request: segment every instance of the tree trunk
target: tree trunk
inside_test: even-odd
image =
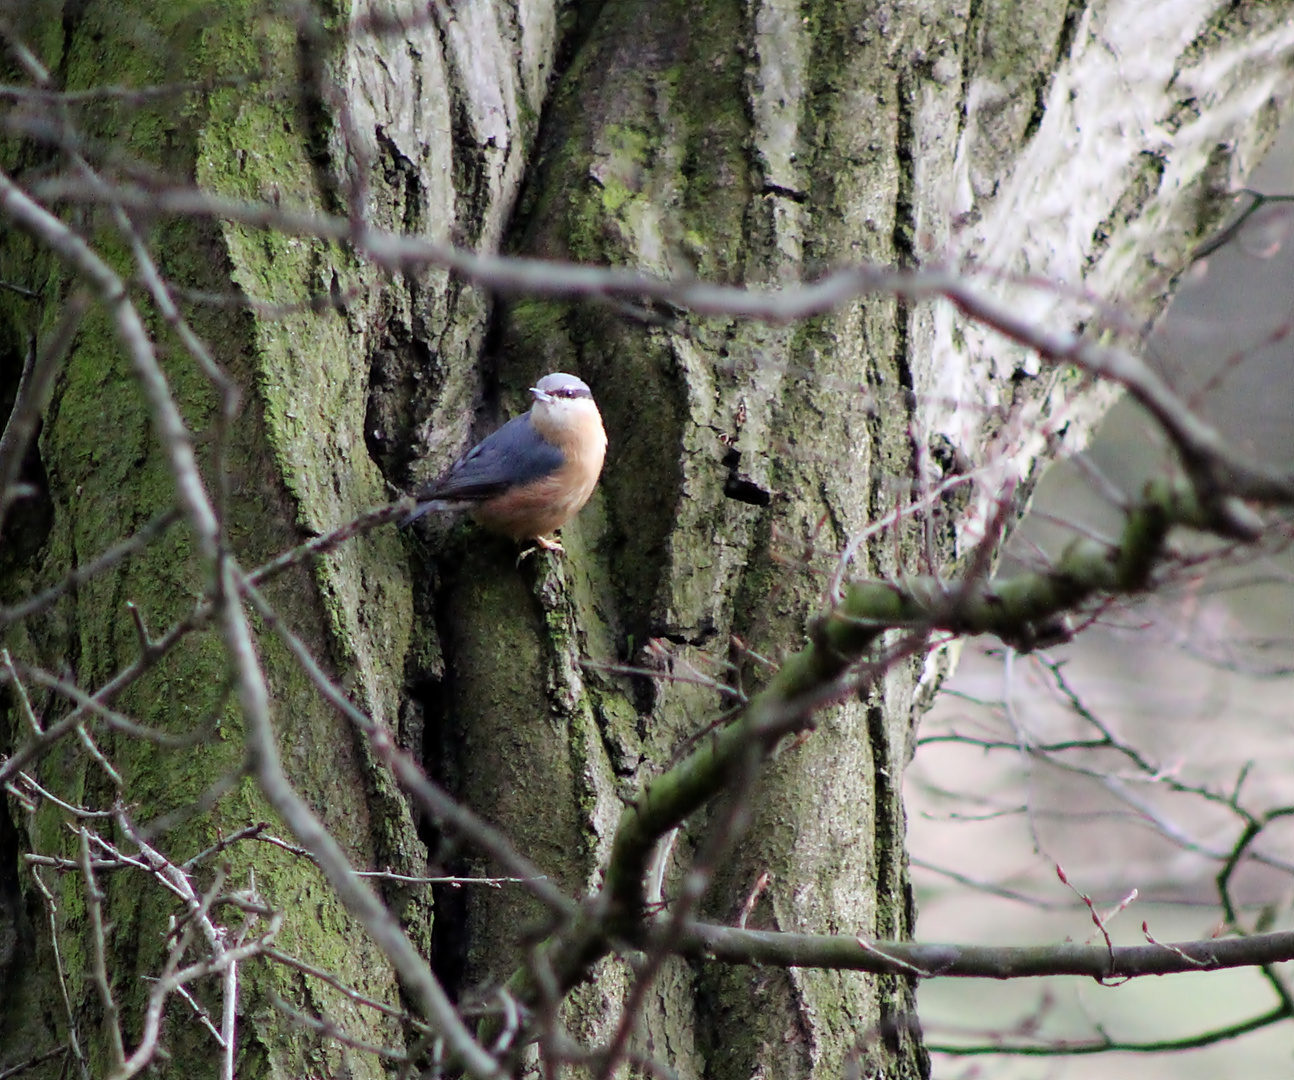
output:
[[[234,555],[245,568],[342,523],[446,467],[473,439],[524,407],[524,390],[544,371],[575,371],[591,384],[611,440],[600,493],[562,533],[567,556],[527,558],[467,527],[368,533],[269,590],[278,613],[357,703],[573,896],[598,887],[623,803],[727,707],[714,686],[610,670],[665,667],[756,688],[775,660],[800,647],[845,549],[850,576],[956,569],[1013,487],[1016,513],[1049,454],[1081,443],[1108,398],[954,316],[947,305],[868,295],[793,325],[605,303],[506,300],[443,270],[384,276],[350,246],[217,221],[140,217],[165,278],[190,291],[240,291],[260,304],[242,312],[191,301],[183,311],[243,396],[225,463],[199,455]],[[86,136],[212,193],[365,218],[370,225],[470,248],[634,267],[666,277],[791,288],[848,263],[976,265],[1033,320],[1073,328],[1071,296],[1088,293],[1148,320],[1273,134],[1291,92],[1288,8],[1199,2],[1010,3],[455,3],[375,29],[377,8],[320,9],[299,26],[250,6],[50,2],[15,15],[20,35],[66,89],[241,78],[169,108],[109,101],[77,116]],[[710,918],[758,927],[903,939],[914,932],[900,787],[916,721],[950,660],[939,653],[895,664],[865,697],[834,706],[762,771],[752,813],[703,902]],[[674,959],[653,986],[633,1046],[686,1078],[837,1076],[849,1060],[866,1076],[925,1076],[909,979],[730,967]],[[65,362],[29,473],[42,495],[11,512],[0,562],[0,602],[11,604],[65,576],[176,500],[145,404],[107,318],[91,314]],[[14,929],[0,938],[0,1070],[69,1039],[69,1012],[91,1076],[111,1071],[85,900],[77,878],[38,871],[58,904],[52,920],[26,852],[77,859],[79,843],[56,804],[11,802],[0,827],[0,877]],[[423,874],[428,859],[457,873],[496,874],[499,868],[417,818],[368,745],[315,691],[274,634],[259,628],[282,756],[292,780],[359,868]],[[142,824],[187,810],[244,762],[243,724],[214,638],[198,635],[113,702],[118,711],[171,734],[214,720],[214,737],[181,752],[114,733],[99,742],[123,779],[118,793],[86,753],[47,756],[35,778],[66,801],[103,807],[119,794]],[[127,601],[155,634],[184,616],[206,584],[183,525],[5,635],[11,653],[96,690],[139,653]],[[340,1019],[353,1039],[401,1046],[415,1037],[307,976],[253,963],[241,968],[239,1075],[381,1074],[377,1059],[290,1024],[272,998]],[[539,914],[520,890],[389,887],[383,895],[455,994],[470,998],[516,970]],[[396,974],[311,864],[277,846],[230,847],[231,880],[247,876],[285,919],[277,944],[379,1001],[399,1002]],[[132,1045],[166,947],[167,899],[102,874],[112,986]],[[30,332],[48,334],[78,283],[50,254],[11,234],[0,249],[0,277],[38,291],[38,302],[6,294],[0,393],[12,393]],[[177,864],[237,828],[275,817],[253,780],[237,778],[212,806],[171,819],[163,841]],[[609,959],[566,1006],[569,1034],[597,1045],[611,1036],[634,973]],[[195,431],[217,422],[218,397],[158,319],[172,389]],[[171,1003],[165,1071],[188,1078],[215,1070],[208,1035]],[[726,810],[722,803],[673,843],[663,889],[668,898]],[[923,498],[957,468],[976,478],[922,516],[869,536],[868,524]],[[60,160],[11,141],[2,165],[21,185]],[[106,212],[78,223],[109,258],[126,258]],[[25,723],[9,693],[0,747],[21,744]],[[1005,273],[1059,283],[1025,291]]]

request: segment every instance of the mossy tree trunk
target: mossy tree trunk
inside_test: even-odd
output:
[[[524,407],[524,390],[543,371],[572,370],[590,381],[612,439],[600,493],[563,535],[567,556],[526,559],[470,530],[374,531],[273,585],[270,600],[328,673],[571,895],[597,887],[623,801],[725,708],[713,687],[607,671],[663,662],[758,686],[767,659],[798,649],[847,546],[851,574],[898,575],[934,557],[951,573],[1010,485],[1023,494],[1057,445],[1080,443],[1106,400],[935,306],[870,296],[793,326],[605,304],[506,300],[441,271],[384,276],[349,246],[216,221],[136,216],[168,281],[190,291],[241,292],[258,303],[240,312],[191,300],[183,310],[243,396],[225,462],[201,459],[235,558],[248,568],[438,472],[494,422]],[[945,259],[1054,279],[1150,317],[1274,130],[1288,95],[1291,40],[1282,6],[1199,3],[749,3],[431,4],[430,14],[347,34],[346,25],[384,12],[320,7],[303,23],[253,4],[45,3],[25,6],[15,27],[63,89],[213,80],[174,108],[109,100],[76,115],[86,139],[222,196],[364,217],[370,225],[470,248],[637,267],[666,276],[788,288],[855,261],[910,267]],[[916,720],[945,666],[939,657],[895,664],[867,695],[823,712],[813,736],[785,749],[761,775],[750,821],[704,901],[711,917],[763,927],[899,938],[913,933],[900,786]],[[925,1072],[906,979],[693,965],[670,960],[645,1006],[635,1046],[685,1077],[834,1076],[853,1055],[866,1075],[915,1076]],[[6,526],[0,604],[53,583],[175,502],[146,406],[106,317],[87,318],[55,389],[29,476],[41,491]],[[497,869],[418,822],[386,771],[267,630],[258,637],[287,771],[359,868],[422,873],[429,858],[460,873]],[[243,763],[242,725],[215,636],[196,635],[114,703],[123,713],[175,734],[214,718],[215,736],[181,752],[118,735],[102,738],[138,822],[183,810]],[[182,527],[6,634],[11,653],[96,689],[137,656],[130,601],[155,632],[183,617],[207,583]],[[0,939],[0,1069],[68,1037],[47,909],[23,852],[77,858],[58,806],[11,804],[0,832],[10,935]],[[381,1072],[373,1059],[293,1026],[270,1006],[273,995],[342,1019],[355,1039],[400,1045],[407,1033],[282,966],[244,967],[238,1069],[243,1076]],[[230,865],[287,915],[278,943],[376,999],[397,1002],[396,977],[310,864],[276,846],[232,847]],[[385,895],[444,980],[465,997],[512,973],[536,909],[517,892],[414,889]],[[12,393],[29,333],[49,334],[77,281],[39,245],[11,233],[0,248],[0,276],[39,295],[4,295],[2,392]],[[112,981],[132,1040],[165,946],[165,905],[104,876]],[[45,877],[59,892],[54,926],[89,1075],[109,1073],[85,904],[74,879]],[[182,817],[164,836],[177,861],[271,812],[246,778],[206,810]],[[610,1035],[633,973],[608,960],[566,1009],[570,1033],[596,1043]],[[214,425],[220,401],[159,318],[170,386],[195,432]],[[40,764],[39,783],[74,804],[105,805],[117,794],[91,758],[70,751]],[[977,478],[924,524],[862,532],[960,467]],[[174,1076],[213,1070],[206,1034],[174,1011],[165,1037]],[[4,148],[3,167],[22,184],[65,162],[54,148],[14,139]],[[129,253],[106,213],[78,225],[127,277]],[[665,893],[710,833],[699,820],[673,846]],[[7,696],[4,747],[22,740],[21,719]],[[1044,321],[1063,298],[1034,291],[1030,315]]]

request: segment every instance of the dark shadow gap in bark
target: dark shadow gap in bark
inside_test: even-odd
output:
[[[21,494],[11,505],[0,524],[0,579],[8,579],[16,569],[34,558],[46,540],[53,526],[54,506],[50,495],[48,479],[39,447],[41,428],[39,424],[25,449],[17,478]],[[3,431],[12,411],[27,357],[12,333],[6,333],[0,343],[0,431]]]
[[[22,969],[32,962],[33,942],[24,915],[18,865],[22,850],[21,837],[12,819],[8,799],[0,799],[0,1018],[10,1015],[13,1003],[10,996],[18,990]],[[0,710],[8,714],[9,723],[4,725],[12,730],[14,713],[12,694],[0,695]],[[9,733],[5,732],[1,745],[10,742]]]
[[[368,392],[364,425],[364,436],[368,454],[387,482],[402,490],[411,485],[413,467],[419,446],[415,438],[415,422],[419,411],[415,400],[422,388],[420,374],[431,370],[432,358],[427,344],[409,332],[407,327],[392,321],[382,342],[375,347],[369,359]]]
[[[445,656],[440,671],[410,671],[407,708],[418,715],[420,722],[410,725],[409,736],[419,736],[417,744],[405,748],[418,756],[429,778],[456,797],[461,787],[459,765],[462,749],[453,711],[454,694],[452,657]],[[451,999],[458,1002],[467,970],[468,948],[468,888],[446,884],[431,886],[433,910],[430,965]],[[478,871],[479,863],[460,837],[446,831],[414,805],[416,831],[428,850],[428,876],[469,877]],[[425,634],[435,635],[443,650],[452,639],[445,624],[444,582],[418,568],[415,572],[416,585],[415,618],[423,625]],[[436,577],[440,579],[446,566],[436,565]]]

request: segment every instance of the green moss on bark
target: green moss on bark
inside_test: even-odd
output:
[[[227,194],[312,200],[312,179],[294,83],[296,34],[289,23],[253,15],[253,4],[90,4],[68,13],[64,38],[46,54],[73,90],[107,83],[137,85],[241,76],[253,83],[139,108],[101,104],[76,117],[85,132],[176,176]],[[363,444],[364,368],[357,365],[346,324],[339,316],[266,322],[208,307],[191,307],[187,319],[243,394],[228,446],[229,501],[223,522],[232,553],[247,568],[302,539],[301,525],[321,531],[386,498]],[[91,313],[64,368],[40,445],[57,514],[35,577],[50,583],[174,503],[173,481],[126,355],[105,316]],[[279,614],[365,708],[394,724],[411,608],[402,551],[389,534],[356,542],[317,570],[291,572],[266,589]],[[192,804],[243,762],[242,720],[228,698],[226,660],[215,636],[195,635],[114,702],[137,721],[176,735],[211,726],[210,738],[184,751],[100,733],[100,746],[122,776],[121,796],[140,825]],[[425,856],[397,791],[271,633],[258,639],[287,771],[361,868],[421,866]],[[137,655],[137,640],[125,603],[133,602],[154,634],[191,610],[208,584],[185,526],[178,526],[144,552],[75,590],[29,628],[27,660],[72,673],[80,685],[94,689]],[[327,289],[333,273],[356,274],[346,257],[324,245],[182,221],[152,227],[147,237],[164,277],[188,288],[223,293],[232,279],[260,300],[296,300]],[[287,916],[278,945],[336,974],[363,993],[395,1003],[397,990],[387,962],[357,928],[310,862],[266,845],[242,844],[227,852],[232,882],[245,886],[252,866],[260,895]],[[246,1011],[239,1072],[259,1062],[259,1075],[299,1075],[342,1068],[341,1058],[312,1035],[294,1032],[269,1004],[273,993],[339,1017],[353,1010],[338,993],[286,970],[249,963],[240,972],[240,1000]],[[138,1038],[150,976],[160,968],[174,902],[123,872],[102,877],[112,973],[128,1044]],[[83,895],[70,875],[57,880],[59,945],[93,1074],[110,1071],[97,996],[88,976],[90,953]],[[209,434],[219,401],[209,382],[157,318],[147,314],[173,393],[196,437],[209,491],[218,489]],[[183,817],[156,840],[178,862],[245,824],[274,819],[254,785],[244,780],[208,814]],[[70,801],[106,806],[117,794],[101,770],[70,744],[50,755],[38,770],[41,781]],[[20,1033],[30,1049],[64,1036],[65,1020],[55,981],[28,983],[35,997],[25,1014],[0,1017],[5,1045]],[[68,283],[30,244],[6,238],[2,257],[19,280],[40,282],[45,323],[57,318]],[[172,1074],[197,1077],[217,1071],[209,1034],[182,1024],[167,1029]],[[49,803],[23,824],[31,851],[75,857],[60,813]],[[390,1023],[360,1012],[346,1026],[360,1037],[398,1045],[403,1037]],[[93,243],[129,277],[124,245],[105,217],[92,232]],[[36,956],[51,959],[48,937],[39,936]],[[359,1058],[348,1066],[365,1075],[372,1062]]]

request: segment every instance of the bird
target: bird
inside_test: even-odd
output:
[[[608,443],[601,417],[588,385],[576,376],[560,372],[546,375],[528,390],[534,401],[529,411],[511,420],[469,450],[442,477],[415,492],[417,504],[401,523],[406,525],[429,511],[470,509],[475,520],[486,529],[519,542],[529,540],[550,551],[563,551],[560,542],[548,536],[570,520],[588,501],[600,477]]]

